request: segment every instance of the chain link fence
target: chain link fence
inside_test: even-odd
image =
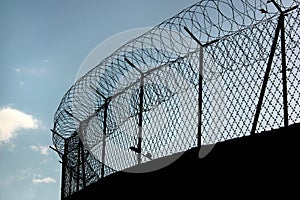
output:
[[[298,0],[283,1],[245,0],[234,1],[226,0],[211,1],[202,0],[163,22],[144,34],[128,42],[74,83],[63,98],[54,116],[53,140],[56,150],[61,157],[63,166],[62,179],[62,198],[67,197],[89,185],[117,171],[129,169],[134,166],[190,149],[197,146],[210,144],[284,126],[287,124],[300,123],[300,90],[299,41],[300,37]]]

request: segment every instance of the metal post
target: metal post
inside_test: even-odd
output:
[[[138,163],[139,165],[141,163],[141,159],[142,153],[141,155],[142,149],[142,130],[143,112],[143,107],[144,89],[144,80],[145,74],[130,61],[126,58],[124,58],[125,61],[136,70],[141,74],[140,85],[139,103],[139,109],[138,118],[139,116],[138,125],[138,141],[137,148],[135,147],[131,147],[129,148],[137,153],[137,157]]]
[[[106,136],[107,128],[107,117],[108,107],[109,103],[112,98],[113,97],[106,97],[100,92],[96,89],[91,86],[92,89],[105,100],[104,103],[104,105],[98,108],[94,114],[90,116],[96,115],[102,108],[104,108],[103,130],[102,150],[102,157],[101,164],[102,162],[101,173],[100,171],[102,179],[105,175],[105,163],[106,145],[106,140],[107,134]]]
[[[78,142],[77,157],[77,176],[76,185],[76,189],[77,193],[79,191],[80,181],[80,161],[81,163],[80,159],[81,155],[80,157],[81,153],[80,140],[80,138],[78,138],[79,141]]]
[[[141,162],[141,156],[142,140],[142,130],[143,114],[143,105],[144,89],[144,74],[141,74],[140,88],[139,101],[139,113],[138,130],[138,147],[137,145],[138,153],[138,164],[142,163]]]
[[[275,34],[271,48],[271,50],[268,61],[267,66],[265,73],[263,82],[261,90],[259,99],[256,110],[252,127],[250,135],[254,135],[255,133],[262,105],[265,92],[269,76],[273,59],[275,52],[279,34],[281,28],[281,24],[283,19],[284,18],[280,16],[278,22],[276,29]]]
[[[85,158],[84,152],[84,148],[83,143],[80,139],[81,154],[81,160],[82,174],[82,178],[83,188],[87,187],[86,186],[86,181],[85,177],[86,179],[85,172],[85,161],[84,156]]]
[[[61,200],[63,200],[65,196],[65,189],[66,183],[65,185],[66,174],[66,170],[67,154],[67,148],[68,150],[67,140],[63,141],[65,142],[64,145],[64,154],[62,156],[62,171],[61,186]]]
[[[283,13],[279,16],[283,19],[279,20],[281,21],[281,45],[282,63],[282,75],[283,93],[283,100],[284,118],[284,125],[286,128],[289,124],[288,119],[288,108],[287,91],[287,80],[286,69],[287,71],[286,63],[286,59],[285,42],[285,34],[284,15]]]
[[[284,127],[286,127],[289,125],[288,114],[288,109],[287,90],[287,77],[286,73],[287,69],[286,64],[286,59],[285,40],[285,32],[284,17],[287,13],[296,9],[297,7],[298,9],[298,5],[292,7],[287,9],[288,10],[282,11],[282,10],[280,6],[274,0],[270,0],[269,2],[273,3],[274,5],[281,14],[280,15],[279,20],[281,35],[281,46],[282,64],[282,75],[283,93],[283,100],[284,118]]]
[[[72,186],[73,172],[73,168],[68,169],[70,170],[69,184],[69,197],[72,193]]]
[[[202,97],[203,79],[202,75],[203,73],[203,48],[204,47],[200,46],[200,54],[199,73],[199,83],[198,100],[198,129],[197,144],[198,148],[201,148],[201,140],[202,134],[201,130],[202,124]]]
[[[103,129],[103,134],[102,151],[102,160],[101,177],[102,179],[105,175],[104,170],[105,166],[105,162],[106,140],[106,135],[107,123],[107,119],[108,103],[109,103],[108,100],[110,99],[105,98],[104,112]]]
[[[213,40],[204,44],[201,43],[197,38],[188,28],[184,26],[185,31],[190,35],[195,42],[199,44],[200,48],[200,53],[199,72],[199,85],[198,104],[198,129],[197,144],[198,148],[201,148],[201,140],[202,134],[201,130],[202,126],[202,102],[203,104],[202,98],[203,80],[203,76],[202,78],[203,72],[203,58],[204,60],[203,52],[203,48],[219,41],[219,39]]]

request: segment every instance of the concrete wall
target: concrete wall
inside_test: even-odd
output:
[[[82,199],[151,199],[175,199],[200,199],[206,197],[214,198],[216,196],[224,198],[238,197],[239,199],[252,198],[260,198],[283,197],[287,199],[292,196],[299,199],[300,184],[299,144],[300,124],[294,124],[286,128],[282,128],[258,134],[217,143],[207,156],[201,159],[198,158],[198,149],[194,148],[187,151],[177,160],[170,165],[164,168],[153,172],[145,173],[131,173],[119,172],[105,178],[68,198],[73,200]],[[160,158],[163,160],[157,160],[153,162],[160,162],[167,158]]]

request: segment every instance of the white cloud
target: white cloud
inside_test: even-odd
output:
[[[16,109],[12,108],[9,105],[8,107],[4,107],[0,108],[0,143],[3,142],[7,142],[15,136],[17,131],[23,129],[36,129],[40,127],[39,122],[39,121],[32,116]]]
[[[49,150],[48,146],[44,146],[40,145],[39,146],[35,145],[31,145],[30,148],[31,150],[40,152],[42,155],[48,155],[49,154],[48,150]]]
[[[24,168],[26,169],[23,169],[22,168],[21,173],[18,177],[19,180],[24,180],[28,178],[32,175],[33,171],[33,169],[29,168]]]
[[[24,82],[23,81],[19,81],[19,83],[22,87],[24,84]]]
[[[25,66],[16,68],[13,69],[16,74],[20,76],[28,75],[36,77],[42,76],[43,75],[47,72],[46,67],[41,66],[37,67],[23,67]],[[47,64],[49,61],[46,59],[42,61],[43,64]]]
[[[56,183],[56,180],[54,178],[50,177],[47,177],[43,178],[36,178],[32,179],[32,181],[34,184],[49,183]]]
[[[0,188],[3,187],[11,187],[12,185],[18,183],[16,182],[21,182],[30,178],[31,176],[32,178],[33,170],[34,169],[28,168],[24,168],[26,169],[21,169],[21,170],[15,173],[8,174],[2,175],[4,176],[0,178],[3,180],[0,180]]]
[[[39,68],[29,68],[27,69],[29,74],[32,76],[40,76],[46,73],[46,69],[41,67]]]
[[[15,68],[15,72],[18,72],[16,73],[21,74],[21,69],[19,68]]]

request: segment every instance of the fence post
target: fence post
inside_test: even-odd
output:
[[[81,150],[81,158],[82,174],[82,178],[83,188],[87,187],[86,186],[86,182],[85,167],[85,158],[84,160],[85,156],[84,151],[84,146],[82,141],[80,139],[79,142]]]
[[[142,72],[141,77],[140,86],[139,103],[139,114],[138,131],[138,147],[137,145],[138,153],[138,164],[142,163],[141,162],[141,156],[142,140],[142,132],[143,116],[143,105],[144,89],[144,75]]]
[[[81,154],[81,148],[80,143],[80,139],[78,136],[78,142],[77,157],[77,167],[76,165],[77,169],[77,171],[76,178],[77,176],[76,185],[76,191],[78,192],[80,188],[80,170]],[[81,128],[81,124],[80,122],[80,126]]]
[[[255,133],[259,117],[263,101],[264,96],[268,81],[272,63],[275,52],[278,39],[279,33],[281,29],[281,22],[283,19],[284,18],[280,15],[276,29],[275,34],[271,48],[271,49],[267,65],[261,90],[258,103],[257,106],[252,127],[250,134],[250,135],[254,135]]]
[[[107,123],[107,115],[109,99],[107,98],[105,98],[104,111],[103,129],[103,134],[102,151],[102,160],[101,177],[102,179],[105,175],[105,171],[104,170],[105,166],[105,162],[106,140]]]
[[[125,61],[137,71],[141,74],[140,85],[139,102],[139,109],[138,118],[139,116],[138,125],[138,141],[137,148],[133,147],[131,147],[129,148],[137,153],[138,164],[142,163],[141,162],[142,144],[142,135],[143,109],[144,88],[144,77],[145,75],[143,71],[142,71],[138,68],[130,61],[126,58],[124,58]]]
[[[62,171],[61,186],[61,200],[65,199],[65,189],[66,183],[65,185],[66,175],[66,170],[67,154],[68,145],[67,143],[67,139],[65,139],[64,142],[64,152],[62,156]]]
[[[281,22],[281,45],[282,63],[282,75],[283,93],[283,100],[284,118],[284,125],[286,128],[289,124],[288,119],[288,108],[287,91],[287,80],[286,69],[287,71],[286,63],[286,59],[285,42],[285,34],[284,15],[282,12],[281,15],[280,15],[282,19]]]
[[[201,130],[202,126],[202,97],[203,79],[202,75],[203,73],[203,48],[217,41],[218,40],[215,40],[203,45],[191,31],[185,26],[184,25],[184,30],[188,33],[195,42],[199,44],[200,48],[199,71],[199,84],[198,103],[198,125],[197,142],[197,146],[200,150],[201,146],[201,140],[202,134]]]
[[[200,54],[199,71],[199,83],[198,100],[198,126],[197,143],[197,147],[200,148],[201,148],[201,140],[202,134],[201,130],[202,126],[202,97],[203,79],[202,75],[203,73],[203,58],[204,60],[203,53],[203,48],[204,47],[200,46]]]

